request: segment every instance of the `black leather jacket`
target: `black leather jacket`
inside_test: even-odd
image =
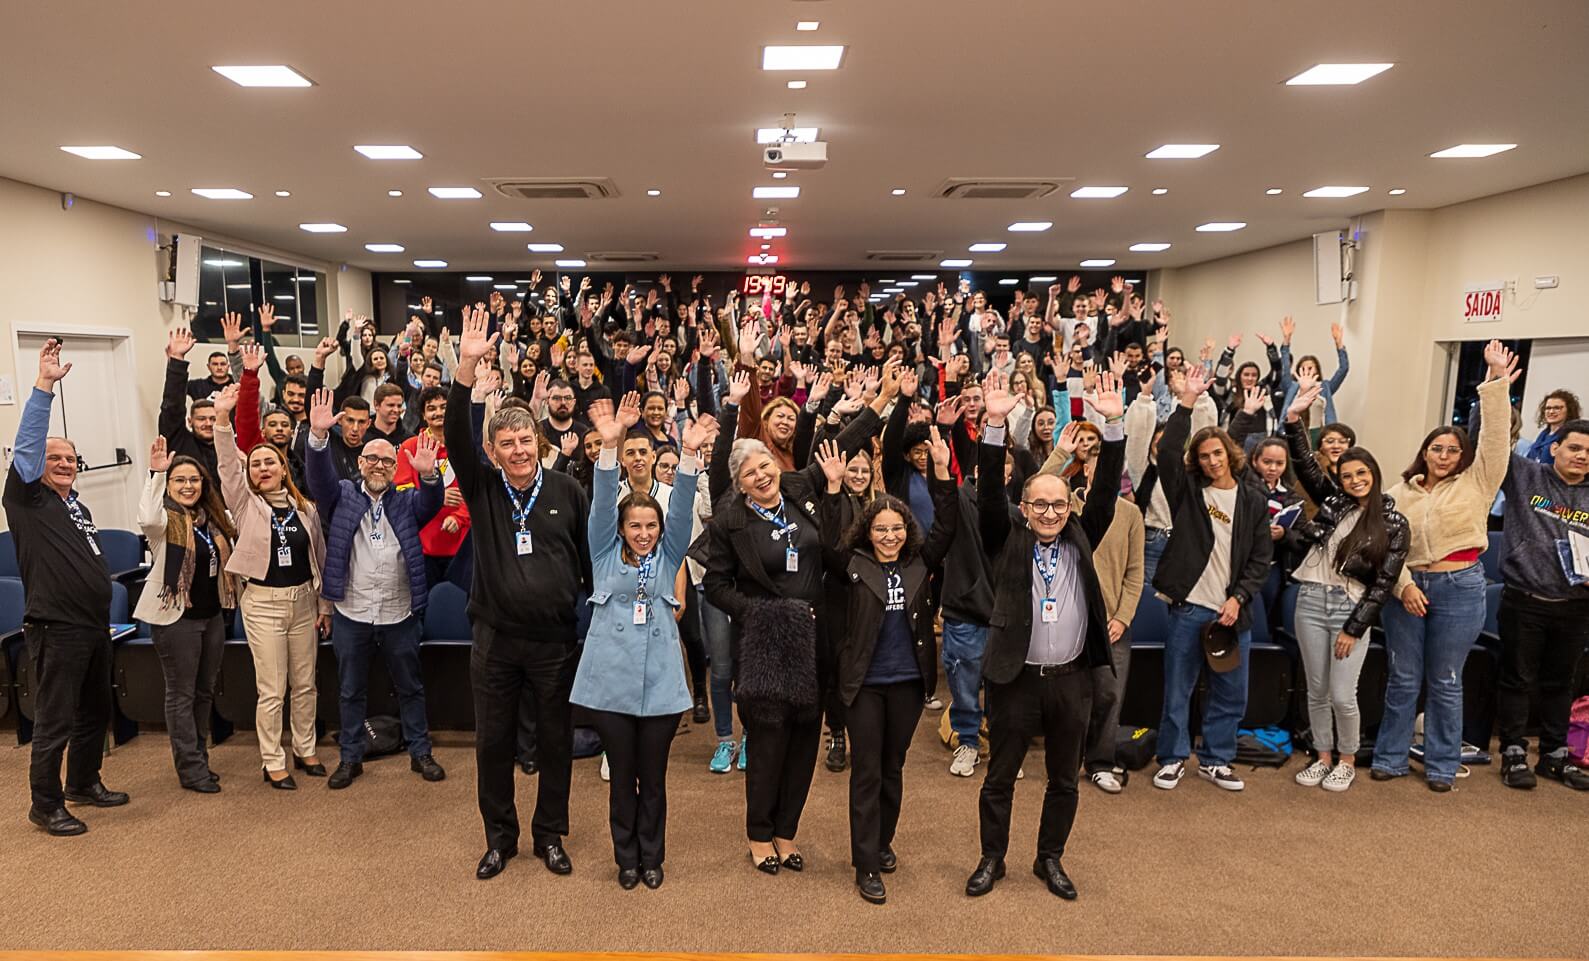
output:
[[[1410,538],[1407,520],[1395,509],[1394,498],[1382,494],[1385,506],[1384,519],[1389,537],[1387,554],[1377,567],[1358,551],[1333,559],[1336,571],[1366,586],[1366,591],[1341,630],[1349,636],[1360,638],[1378,621],[1381,608],[1393,595],[1394,587],[1406,559]],[[1320,468],[1309,447],[1306,432],[1299,421],[1288,421],[1285,426],[1293,466],[1299,480],[1319,508],[1313,518],[1295,525],[1300,543],[1294,554],[1293,571],[1312,546],[1327,543],[1342,518],[1357,505],[1356,501]]]

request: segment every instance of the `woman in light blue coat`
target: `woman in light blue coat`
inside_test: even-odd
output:
[[[618,447],[641,413],[638,393],[630,392],[615,412],[611,401],[596,401],[589,410],[590,421],[603,443],[595,466],[588,535],[593,570],[592,615],[570,700],[590,710],[611,770],[609,816],[620,885],[627,890],[642,882],[652,890],[662,885],[666,810],[665,778],[670,747],[682,713],[692,708],[676,621],[681,605],[673,593],[676,576],[690,542],[691,514],[699,471],[698,451],[716,435],[716,421],[705,416],[683,430],[681,457],[666,519],[656,500],[642,490],[619,499]]]
[[[1321,390],[1318,402],[1323,404],[1322,419],[1303,417],[1316,448],[1319,430],[1326,425],[1338,423],[1334,399],[1349,371],[1349,359],[1344,344],[1344,331],[1339,324],[1331,324],[1331,333],[1335,346],[1338,366],[1335,372],[1328,380],[1324,380],[1318,357],[1307,354],[1298,360],[1294,368],[1291,361],[1290,341],[1296,325],[1288,315],[1281,323],[1283,337],[1281,351],[1282,386],[1284,397],[1278,412],[1287,411],[1298,393],[1298,377],[1306,377],[1320,381]]]

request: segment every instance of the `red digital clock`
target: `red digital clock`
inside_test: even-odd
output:
[[[789,285],[788,277],[780,274],[749,274],[743,280],[741,291],[745,296],[758,298],[769,294],[774,297],[782,297]]]

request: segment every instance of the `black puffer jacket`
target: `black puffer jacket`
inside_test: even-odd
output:
[[[1336,572],[1364,585],[1366,590],[1342,629],[1349,636],[1360,638],[1378,621],[1381,609],[1390,598],[1406,559],[1410,538],[1408,522],[1395,508],[1394,498],[1382,494],[1385,506],[1384,519],[1388,534],[1388,548],[1383,562],[1376,566],[1359,551],[1333,558]],[[1299,421],[1287,421],[1285,428],[1292,461],[1300,481],[1319,508],[1313,518],[1295,525],[1299,543],[1293,552],[1292,571],[1299,564],[1312,546],[1327,543],[1343,517],[1358,506],[1356,499],[1345,493],[1336,481],[1320,468],[1309,447],[1305,430]]]

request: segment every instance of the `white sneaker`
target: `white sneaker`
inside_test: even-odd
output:
[[[1118,794],[1122,792],[1123,786],[1113,770],[1100,770],[1090,775],[1090,779],[1093,784],[1106,793],[1111,794]]]
[[[1198,769],[1199,776],[1206,780],[1227,791],[1238,792],[1244,790],[1244,783],[1233,771],[1228,765],[1200,765]]]
[[[953,775],[964,777],[971,777],[979,760],[977,748],[967,744],[960,744],[955,750],[949,771]]]
[[[1184,762],[1178,761],[1162,765],[1153,777],[1153,786],[1167,790],[1173,790],[1177,785],[1184,775]]]
[[[925,700],[925,710],[938,711],[943,709],[944,705],[941,699],[936,696],[932,696]]]
[[[1017,780],[1021,780],[1025,778],[1024,767],[1019,768],[1016,776]]]
[[[1317,787],[1331,774],[1332,769],[1329,763],[1321,759],[1315,761],[1295,775],[1295,783],[1305,787]]]
[[[1343,764],[1336,766],[1322,782],[1322,786],[1325,790],[1339,793],[1348,790],[1355,777],[1355,766]]]
[[[610,782],[611,776],[607,755],[603,752],[601,756],[600,775],[601,779],[605,782]]]

